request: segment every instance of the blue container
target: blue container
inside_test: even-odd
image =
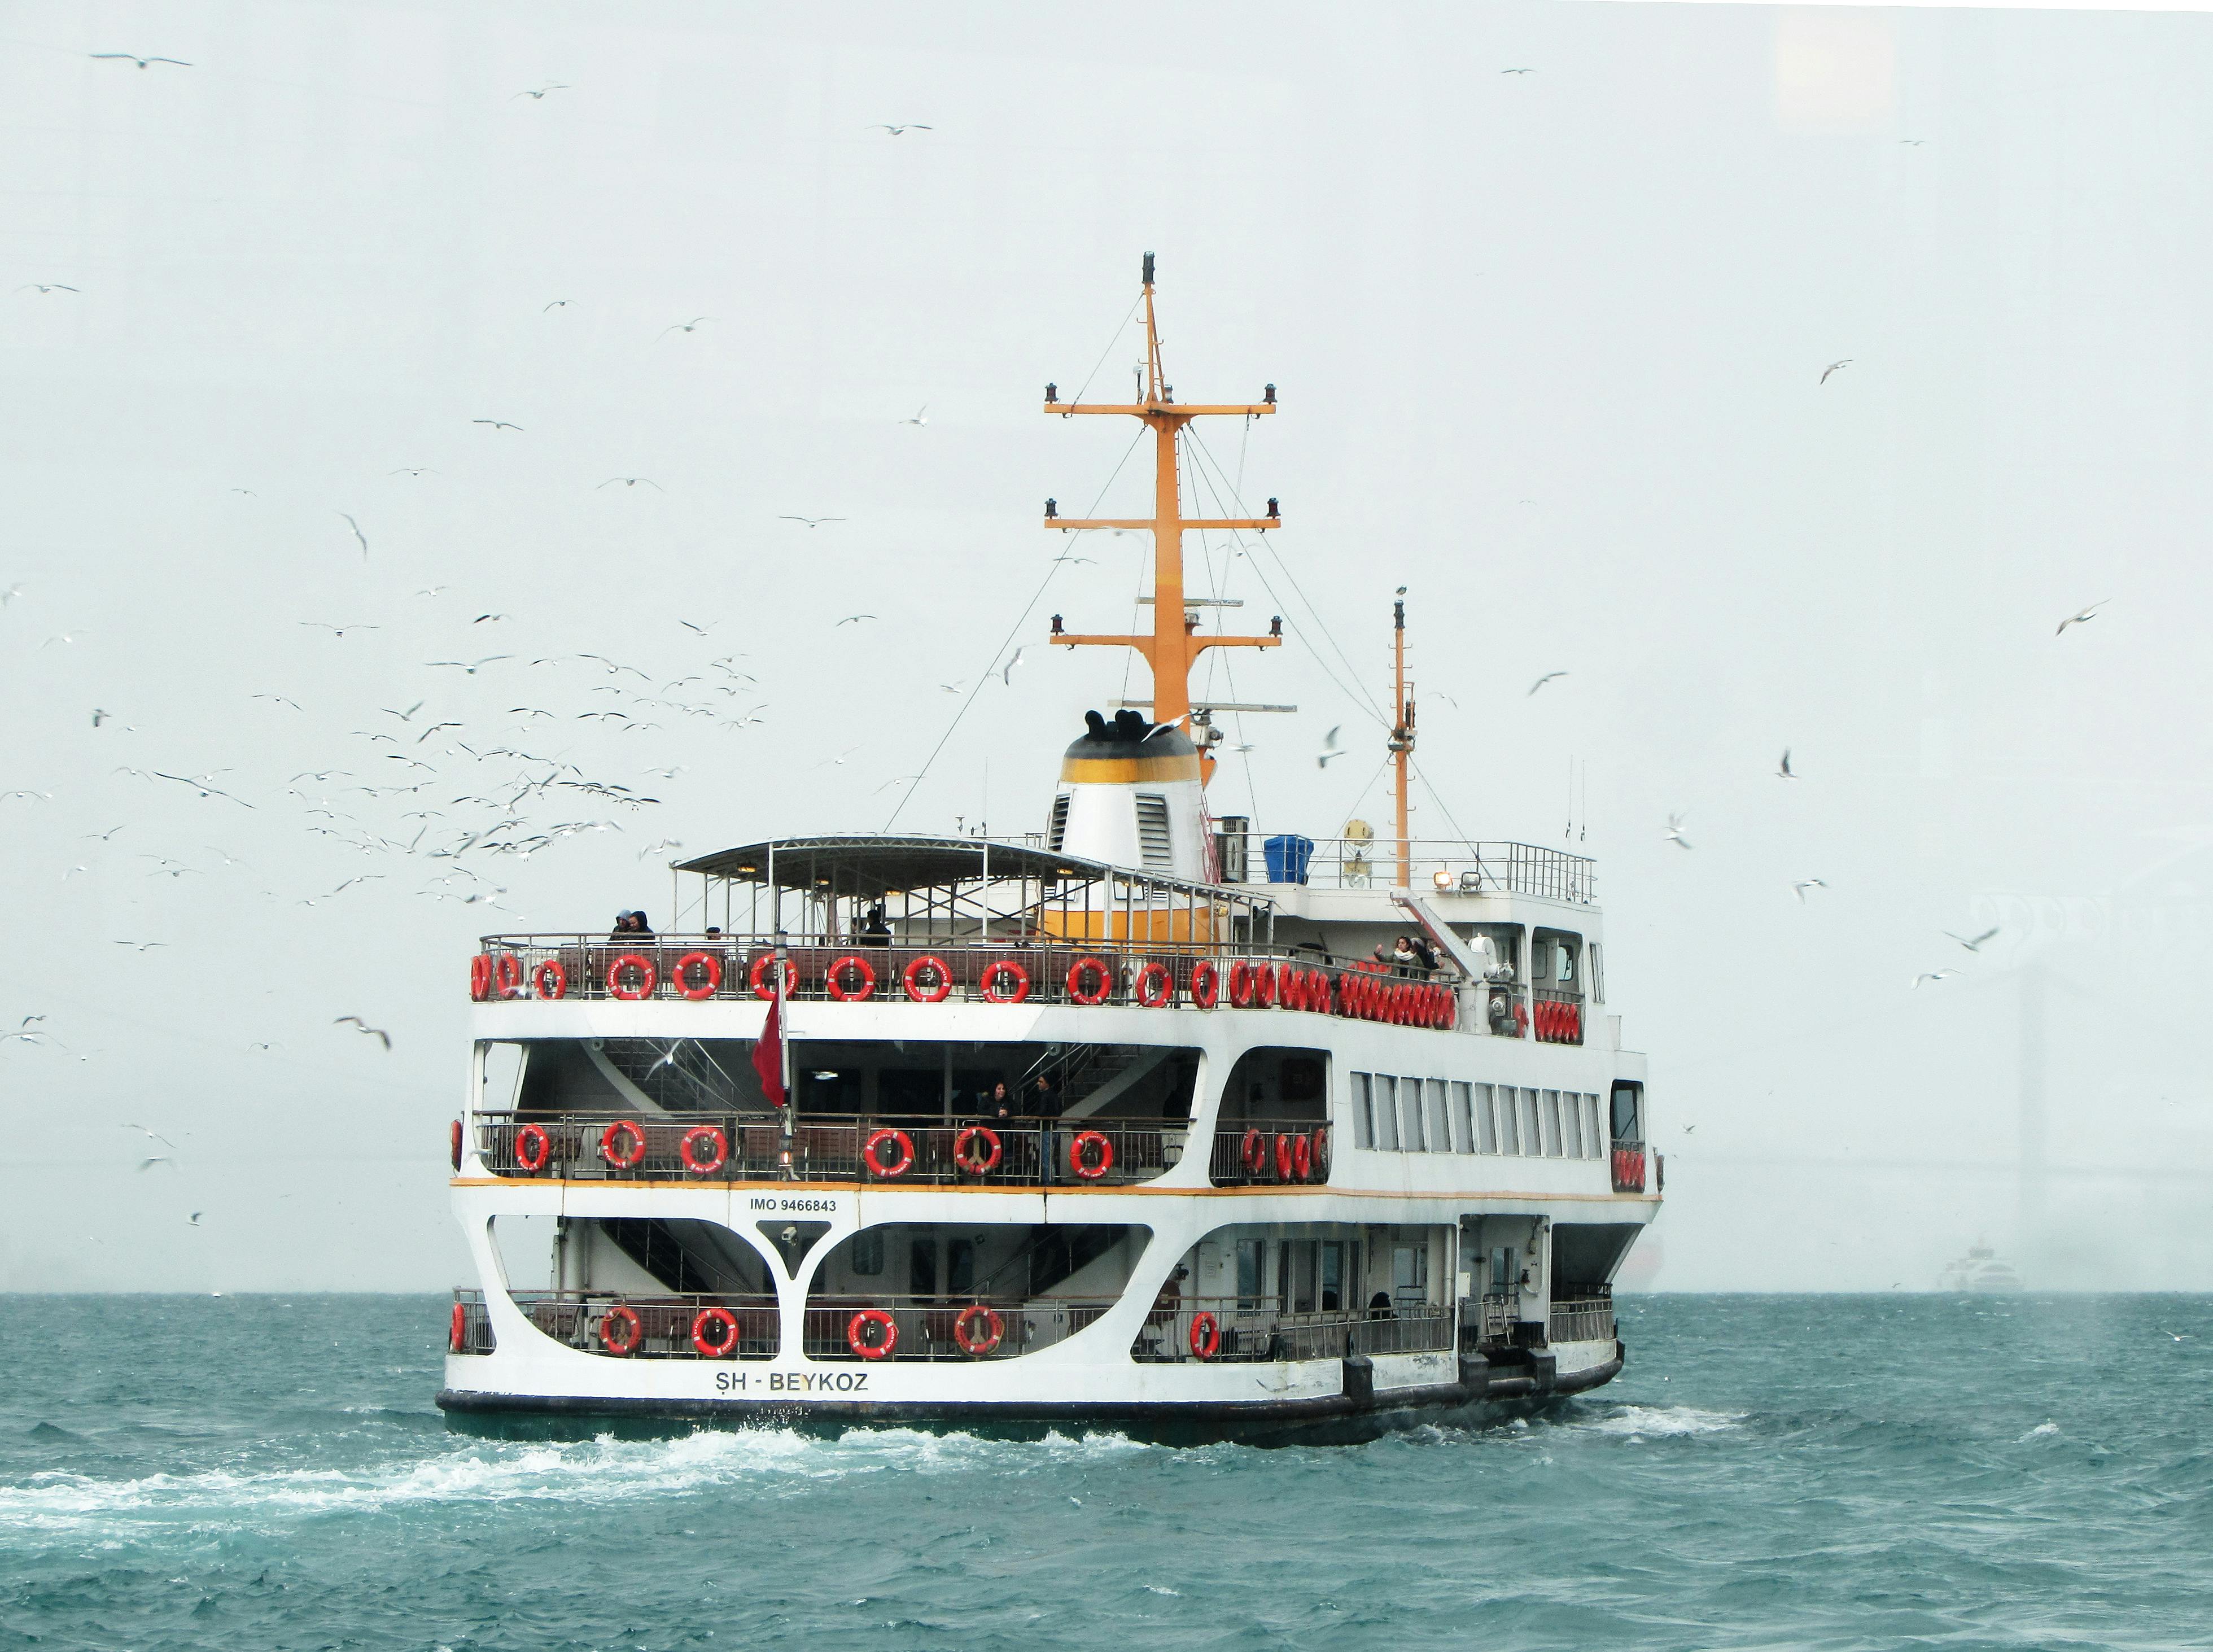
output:
[[[1309,866],[1314,846],[1314,839],[1299,835],[1279,835],[1266,838],[1263,844],[1268,882],[1305,884],[1308,881]]]

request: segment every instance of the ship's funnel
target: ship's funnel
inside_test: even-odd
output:
[[[1049,848],[1109,863],[1196,880],[1208,878],[1207,844],[1198,753],[1193,742],[1174,724],[1154,725],[1137,711],[1123,710],[1110,721],[1096,710],[1086,712],[1087,733],[1068,747],[1052,807],[1047,838]]]

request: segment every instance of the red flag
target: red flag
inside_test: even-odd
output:
[[[781,1024],[781,1002],[771,1001],[753,1058],[753,1064],[759,1078],[763,1091],[772,1106],[780,1108],[785,1105],[786,1093],[783,1078],[783,1045]]]

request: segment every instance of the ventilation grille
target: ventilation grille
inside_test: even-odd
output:
[[[1070,794],[1063,793],[1056,796],[1052,802],[1047,835],[1047,849],[1057,852],[1063,848],[1068,814],[1071,800]]]
[[[1172,842],[1167,800],[1161,795],[1140,793],[1135,797],[1142,863],[1145,867],[1167,867],[1173,864]]]

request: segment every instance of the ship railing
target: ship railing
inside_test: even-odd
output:
[[[1328,957],[1314,948],[1230,942],[1015,941],[875,945],[832,938],[790,942],[785,996],[791,1002],[1011,1003],[1136,1006],[1166,1009],[1237,1007],[1232,974],[1241,962],[1260,1006],[1346,1014],[1341,983],[1351,978],[1363,987],[1420,985],[1478,991],[1452,969],[1376,971],[1369,962]],[[479,1002],[563,999],[758,1003],[774,997],[772,938],[665,935],[636,944],[558,933],[486,936],[471,962],[470,994]],[[1288,1004],[1282,995],[1284,976],[1301,977],[1302,991]],[[1317,974],[1329,983],[1328,995],[1303,988]],[[1276,990],[1259,991],[1258,973],[1265,968]]]
[[[627,1295],[620,1292],[521,1289],[508,1293],[516,1307],[539,1332],[565,1345],[595,1354],[643,1359],[769,1359],[777,1354],[782,1338],[777,1300],[769,1294]],[[466,1351],[491,1352],[491,1328],[481,1291],[456,1291],[470,1338],[481,1335],[483,1345]]]
[[[1408,886],[1413,893],[1524,894],[1585,905],[1595,902],[1595,864],[1590,858],[1543,846],[1511,842],[1415,839],[1407,843]],[[1273,863],[1255,851],[1265,844],[1263,834],[1247,830],[1246,862],[1253,883],[1289,882],[1334,887],[1387,889],[1398,884],[1399,855],[1395,838],[1326,838],[1311,840],[1311,850],[1302,856],[1295,840],[1288,851],[1278,850]]]
[[[1514,1326],[1519,1323],[1518,1296],[1511,1294],[1487,1293],[1462,1303],[1462,1334],[1464,1345],[1471,1347],[1487,1343],[1502,1343],[1510,1340]]]
[[[1287,1312],[1274,1304],[1256,1299],[1186,1297],[1156,1304],[1131,1344],[1132,1357],[1143,1362],[1265,1362],[1448,1350],[1454,1346],[1458,1314],[1451,1306],[1403,1303],[1389,1308],[1303,1313]]]
[[[449,1352],[463,1355],[489,1355],[495,1351],[496,1341],[482,1289],[464,1288],[454,1291],[454,1311],[449,1338]]]
[[[913,1360],[968,1362],[1017,1357],[1064,1340],[1094,1323],[1116,1305],[1116,1297],[1087,1295],[1021,1297],[996,1295],[935,1296],[855,1294],[811,1296],[804,1310],[802,1350],[809,1360],[863,1363]]]
[[[1647,1153],[1643,1142],[1617,1140],[1613,1144],[1611,1157],[1613,1190],[1618,1193],[1643,1193],[1646,1190]]]
[[[1188,1134],[1182,1126],[1088,1119],[1012,1124],[973,1119],[925,1123],[905,1116],[802,1116],[794,1126],[790,1177],[783,1176],[783,1131],[777,1119],[757,1113],[576,1114],[480,1113],[476,1117],[479,1151],[487,1168],[503,1178],[708,1184],[784,1180],[894,1186],[1125,1186],[1153,1180],[1180,1163]]]
[[[1548,1333],[1550,1342],[1607,1341],[1614,1340],[1617,1332],[1610,1290],[1600,1294],[1584,1295],[1554,1300],[1550,1308]]]
[[[1312,1118],[1302,1119],[1259,1119],[1224,1120],[1217,1126],[1211,1147],[1209,1180],[1216,1186],[1326,1183],[1329,1178],[1331,1155],[1329,1126],[1324,1122]]]

